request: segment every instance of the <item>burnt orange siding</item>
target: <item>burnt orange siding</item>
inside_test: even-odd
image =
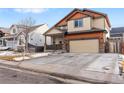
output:
[[[69,20],[79,19],[84,17],[88,17],[86,16],[88,15],[78,12],[76,13],[69,18]]]
[[[87,33],[79,34],[75,34],[65,35],[65,38],[68,39],[74,39],[87,38],[103,38],[103,32],[95,32],[93,33]]]
[[[84,13],[88,14],[94,17],[95,18],[103,16],[102,15],[95,13],[87,11],[84,11]]]
[[[88,15],[75,11],[77,12],[74,12],[62,20],[57,24],[55,25],[58,26],[67,25],[67,21],[68,19],[71,20],[82,18],[87,16]]]

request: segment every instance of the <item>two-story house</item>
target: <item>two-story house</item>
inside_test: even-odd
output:
[[[10,34],[10,35],[2,37],[6,42],[6,46],[12,49],[16,50],[20,50],[20,46],[21,47],[27,46],[25,45],[28,44],[28,47],[33,49],[34,52],[36,49],[37,48],[41,48],[41,47],[44,48],[44,44],[45,40],[43,33],[44,33],[48,30],[48,26],[47,24],[43,24],[31,26],[29,27],[30,26],[20,25],[15,24],[11,26],[9,30]],[[47,42],[50,43],[51,40],[50,39],[49,37]],[[26,36],[27,38],[27,43],[26,40]],[[42,50],[44,49],[40,49]]]
[[[11,27],[9,29],[9,33],[11,33],[7,36],[2,37],[6,43],[6,46],[12,49],[17,49],[17,41],[18,43],[17,38],[18,33],[19,33],[25,29],[25,26],[24,25],[20,25],[15,24],[11,25]]]
[[[47,41],[45,44],[45,48],[46,50],[50,49],[57,50],[63,50],[69,52],[73,52],[96,53],[103,53],[105,50],[105,42],[107,38],[110,34],[110,32],[109,32],[111,27],[108,16],[106,14],[99,12],[94,11],[87,9],[79,10],[81,9],[75,9],[71,12],[56,24],[46,32],[44,33],[46,41],[48,36],[52,38],[52,43],[51,47],[47,45]]]
[[[7,36],[11,33],[9,33],[9,28],[0,27],[0,45],[1,47],[5,45],[5,42],[2,38],[2,37]]]
[[[44,33],[48,30],[48,25],[46,24],[39,24],[41,25],[37,25],[29,27],[28,33],[26,30],[24,30],[19,33],[18,34],[18,39],[17,37],[18,41],[18,44],[17,42],[18,47],[19,47],[26,44],[26,43],[28,43],[28,48],[30,51],[34,51],[39,52],[44,51],[44,48],[45,38],[43,34]],[[48,44],[51,44],[51,41],[50,36],[47,40]],[[25,41],[26,40],[25,37],[26,35],[27,37],[27,42]],[[26,34],[27,32],[27,35]]]

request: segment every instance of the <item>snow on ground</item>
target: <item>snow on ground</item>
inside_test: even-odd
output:
[[[0,51],[0,55],[1,57],[4,56],[4,57],[7,56],[16,56],[12,59],[15,61],[21,61],[34,58],[47,56],[52,53],[36,53],[30,54],[23,56],[22,53],[17,53],[13,51]],[[15,57],[18,56],[20,57]]]
[[[4,47],[0,46],[0,50],[5,50],[9,48],[10,47]]]
[[[14,56],[17,55],[13,52],[15,51],[1,51],[0,54],[0,56],[11,56],[9,55]]]
[[[12,60],[17,61],[21,61],[34,58],[47,56],[51,53],[36,53],[34,54],[30,54],[30,58],[29,56],[20,57],[16,57]]]
[[[124,55],[122,54],[120,54],[119,57],[121,59],[124,61]]]
[[[51,53],[36,53],[29,56],[33,58],[40,57],[47,56]]]
[[[29,57],[25,57],[27,56],[23,57],[16,57],[12,59],[15,61],[21,61],[26,60],[31,58]]]

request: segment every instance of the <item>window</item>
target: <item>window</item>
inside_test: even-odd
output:
[[[59,41],[60,44],[62,44],[62,41]]]
[[[81,19],[76,20],[74,22],[74,26],[77,27],[82,27],[83,25],[83,20]]]
[[[0,45],[2,45],[2,40],[0,40]]]
[[[16,33],[16,31],[17,30],[13,29],[13,33]]]

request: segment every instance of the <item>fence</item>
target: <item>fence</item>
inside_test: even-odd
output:
[[[46,45],[46,50],[58,50],[62,49],[62,46],[64,45],[60,44],[55,44],[51,45]]]
[[[124,40],[121,38],[110,38],[106,43],[105,45],[106,49],[105,47],[105,52],[114,53],[119,53],[124,54]]]

